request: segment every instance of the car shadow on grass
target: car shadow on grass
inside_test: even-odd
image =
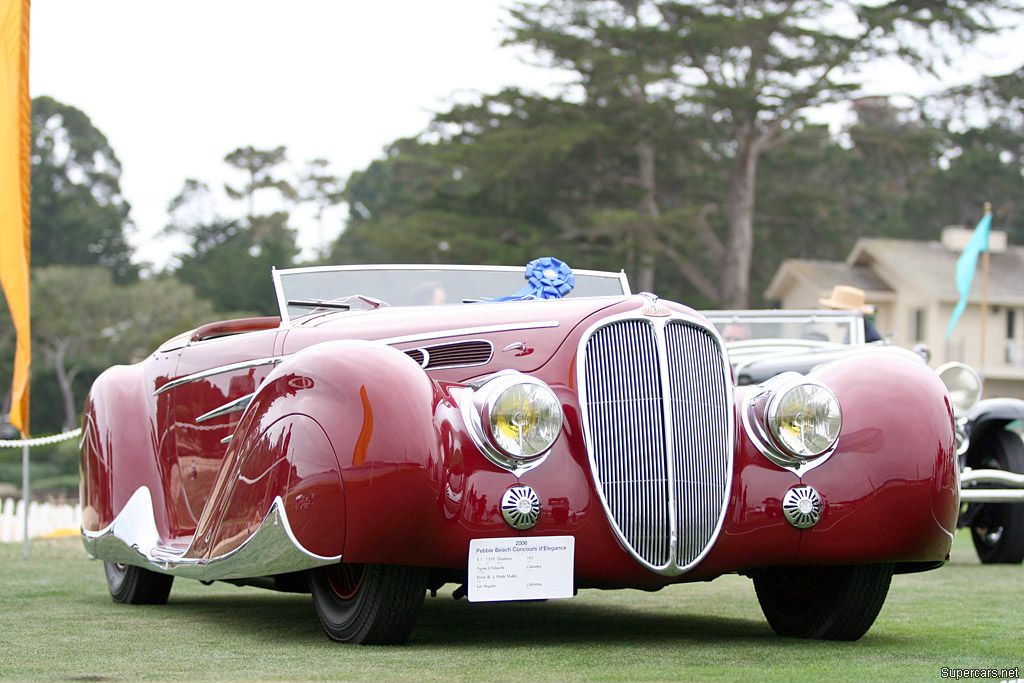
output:
[[[777,637],[763,619],[700,614],[692,612],[666,613],[664,607],[646,611],[643,606],[623,608],[620,600],[608,605],[569,600],[497,603],[472,603],[440,596],[426,599],[418,624],[409,642],[413,646],[477,647],[482,646],[546,646],[558,643],[592,644],[596,645],[641,642],[648,644],[696,645],[729,642],[739,644],[785,646],[802,647],[815,641]],[[191,622],[203,621],[223,632],[232,631],[257,641],[321,646],[326,641],[309,596],[251,593],[237,596],[216,595],[209,598],[193,595],[171,598],[164,610]],[[899,644],[903,639],[875,632],[868,635],[878,645]]]

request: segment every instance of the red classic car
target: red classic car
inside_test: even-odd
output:
[[[946,560],[957,522],[959,486],[952,410],[946,389],[925,364],[894,356],[843,359],[801,376],[788,372],[757,386],[735,386],[722,339],[711,323],[689,307],[630,292],[623,274],[570,270],[552,258],[530,263],[524,288],[522,268],[438,266],[369,266],[290,269],[273,273],[281,316],[210,323],[168,341],[138,365],[112,367],[96,380],[85,408],[82,449],[83,540],[90,555],[104,561],[109,590],[118,603],[164,603],[176,576],[312,593],[315,610],[331,639],[360,643],[397,643],[410,637],[426,593],[452,582],[471,602],[569,598],[581,587],[656,589],[737,572],[750,577],[769,625],[780,635],[855,640],[867,632],[884,602],[893,574],[937,568]]]

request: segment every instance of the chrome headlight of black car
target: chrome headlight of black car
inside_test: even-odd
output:
[[[833,452],[842,426],[842,414],[839,401],[830,389],[820,382],[806,378],[795,373],[785,373],[764,384],[763,391],[752,398],[746,406],[744,418],[751,436],[761,451],[774,462],[785,467],[802,467]]]
[[[474,387],[471,400],[462,402],[463,413],[474,442],[491,461],[507,470],[520,471],[536,465],[560,435],[563,419],[561,404],[552,390],[541,380],[516,372],[503,372],[490,377]]]
[[[946,388],[955,412],[959,415],[967,412],[979,401],[982,391],[982,381],[978,373],[970,367],[962,363],[950,362],[937,367],[936,371],[940,379]]]

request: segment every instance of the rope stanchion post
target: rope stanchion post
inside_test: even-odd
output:
[[[24,515],[23,522],[23,558],[29,559],[29,487],[30,483],[29,468],[29,447],[28,443],[24,443],[22,447],[22,459],[23,473],[22,482],[23,504]]]

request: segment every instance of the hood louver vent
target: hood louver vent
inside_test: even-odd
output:
[[[482,340],[469,341],[435,345],[406,350],[405,353],[425,369],[435,369],[439,368],[484,365],[492,358],[493,348],[490,342]]]

